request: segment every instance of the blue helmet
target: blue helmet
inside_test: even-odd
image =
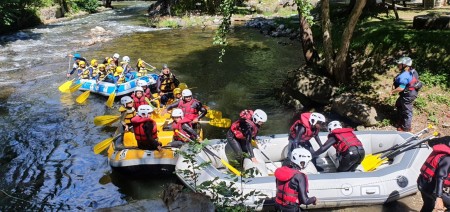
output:
[[[74,56],[74,60],[81,59],[81,54],[79,53],[75,53]]]

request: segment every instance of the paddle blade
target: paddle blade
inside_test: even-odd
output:
[[[205,117],[209,118],[210,119],[221,119],[222,117],[222,112],[220,111],[208,109],[207,112],[207,113]]]
[[[102,141],[94,146],[93,150],[95,154],[98,154],[105,150],[105,149],[109,147],[110,143],[111,144],[114,139],[113,137],[106,139]]]
[[[105,104],[107,106],[110,108],[112,108],[116,94],[115,95],[115,91],[113,92],[109,95],[108,99]]]
[[[69,92],[72,93],[77,91],[82,85],[81,83],[78,84],[69,88]]]
[[[90,90],[83,92],[80,96],[76,98],[76,102],[80,104],[84,103],[86,101],[90,94]]]
[[[380,158],[381,154],[377,154],[375,155],[369,154],[368,156],[367,154],[361,163],[362,167],[363,167],[364,171],[371,171],[375,169],[379,166],[381,165],[384,160]]]
[[[241,172],[239,171],[228,163],[223,159],[221,159],[222,164],[226,166],[231,172],[238,176],[241,176]]]
[[[94,125],[99,126],[104,126],[109,125],[119,120],[120,116],[110,115],[106,115],[102,116],[98,116],[94,118]]]
[[[229,128],[231,125],[231,119],[223,118],[219,119],[213,119],[209,121],[209,123],[212,127],[213,126],[221,128]]]
[[[69,92],[69,89],[73,82],[73,80],[69,80],[71,81],[68,81],[64,83],[60,86],[57,88],[62,92]]]

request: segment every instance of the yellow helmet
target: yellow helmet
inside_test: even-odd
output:
[[[105,64],[100,64],[99,63],[98,68],[106,68]]]
[[[86,64],[85,61],[79,61],[79,65],[82,66],[80,65],[85,65]]]
[[[113,58],[108,58],[107,63],[110,64],[113,62]]]
[[[143,60],[139,59],[138,58],[138,62],[137,66],[140,67],[145,67],[145,63],[144,65]]]
[[[96,59],[92,59],[90,63],[93,67],[94,66],[99,63],[97,61]]]
[[[120,66],[116,67],[116,69],[114,75],[114,76],[118,76],[119,75],[123,72],[123,68]]]
[[[181,88],[176,88],[173,90],[173,94],[176,95],[181,93]]]

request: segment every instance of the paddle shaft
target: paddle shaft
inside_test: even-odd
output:
[[[401,148],[399,148],[387,154],[383,157],[383,156],[380,158],[392,158],[399,154],[409,150],[415,147],[416,146],[421,144],[436,137],[434,134],[423,139],[414,141],[410,143],[411,144],[405,146]]]
[[[422,135],[428,132],[429,131],[429,127],[423,129],[422,130],[410,137],[406,139],[405,138],[405,142],[401,144],[397,144],[393,146],[392,147],[382,151],[375,153],[372,154],[375,155],[383,153],[388,154],[386,152],[400,148],[404,145],[408,144],[409,141],[416,139]]]
[[[157,68],[148,63],[142,60],[143,62],[144,63],[154,69],[155,69]]]

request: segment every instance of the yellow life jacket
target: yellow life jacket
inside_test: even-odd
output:
[[[123,121],[127,124],[130,124],[131,123],[131,119],[136,115],[136,112],[133,106],[131,109],[127,109],[126,107],[122,106],[120,106],[119,111],[120,112],[123,114],[123,113],[127,113],[126,114]]]
[[[85,68],[86,69],[80,68],[81,72],[80,78],[83,79],[90,79],[90,73],[89,69]]]
[[[107,74],[106,70],[105,72],[98,71],[98,77],[99,75],[98,79],[99,81],[103,81],[107,75]]]
[[[100,72],[98,68],[96,67],[90,66],[91,69],[92,67],[92,77],[96,77],[99,73]]]
[[[165,75],[164,74],[160,75],[161,80],[160,89],[163,92],[169,92],[174,91],[172,90],[176,88],[174,80],[175,81],[172,73],[170,73],[169,76]]]
[[[145,68],[141,68],[143,67],[139,68],[139,70],[137,74],[138,77],[146,76],[148,72],[149,71]]]

